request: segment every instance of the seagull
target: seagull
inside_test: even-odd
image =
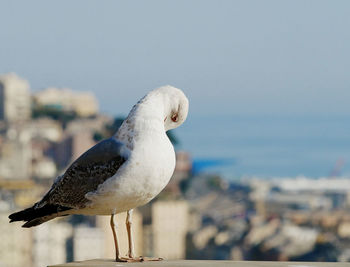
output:
[[[132,230],[132,215],[133,209],[146,204],[160,193],[168,183],[175,168],[175,151],[165,132],[179,126],[186,120],[189,104],[187,97],[181,90],[168,85],[152,90],[133,106],[129,114],[117,132],[111,138],[103,140],[85,152],[67,168],[63,175],[57,177],[49,191],[36,203],[31,207],[9,215],[10,222],[19,221],[25,221],[22,227],[28,228],[42,224],[57,217],[74,214],[91,215],[111,215],[110,222],[113,235],[117,262],[134,262],[148,260],[143,257],[135,257]],[[128,254],[125,258],[120,256],[114,215],[127,211],[126,226],[128,237]],[[161,260],[161,258],[149,258],[149,260]]]

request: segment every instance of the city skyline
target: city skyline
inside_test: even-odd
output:
[[[220,174],[229,179],[245,176],[274,177],[294,177],[299,176],[320,177],[329,176],[340,161],[341,163],[338,168],[337,175],[349,176],[350,172],[348,143],[349,139],[349,119],[346,115],[336,116],[331,114],[323,115],[295,115],[289,116],[278,114],[267,116],[263,114],[257,115],[204,115],[190,115],[186,123],[180,128],[175,130],[175,136],[178,141],[176,149],[188,151],[194,160],[206,162],[210,161],[227,163],[209,167],[208,171]],[[33,120],[44,113],[40,106],[57,107],[70,112],[75,112],[80,116],[84,117],[96,114],[99,122],[93,126],[95,131],[103,131],[103,124],[114,117],[102,114],[98,115],[96,109],[100,104],[93,94],[85,91],[76,91],[65,88],[49,88],[33,93],[31,98],[26,92],[24,101],[19,97],[8,99],[6,107],[11,107],[8,111],[14,111],[25,111],[28,115],[32,100],[35,107],[32,111]],[[24,90],[29,88],[29,82],[12,73],[10,73],[2,76],[12,94],[16,97],[16,92],[11,90],[21,80],[25,86]],[[32,122],[34,130],[36,126],[45,127],[55,127],[53,124],[45,121]],[[126,115],[122,114],[117,117],[118,121]],[[55,130],[55,139],[60,133]],[[24,119],[23,115],[16,115],[20,119]],[[92,127],[87,125],[78,127]],[[89,135],[83,138],[90,139]],[[69,138],[64,140],[69,142]]]
[[[0,54],[0,73],[14,72],[30,82],[34,91],[50,87],[68,87],[74,90],[94,92],[102,105],[101,110],[111,115],[126,114],[136,98],[153,88],[168,84],[181,88],[189,95],[192,115],[225,114],[263,114],[298,115],[350,114],[347,101],[350,96],[350,78],[348,74],[350,54],[348,50],[350,39],[348,32],[350,21],[346,11],[350,4],[342,0],[336,4],[325,1],[289,2],[268,1],[263,3],[256,1],[224,1],[219,3],[207,1],[179,1],[175,3],[168,1],[149,1],[136,6],[128,2],[107,1],[102,4],[91,1],[69,3],[69,9],[64,5],[40,1],[35,5],[21,1],[3,3],[2,8],[6,11],[0,19],[2,38]]]

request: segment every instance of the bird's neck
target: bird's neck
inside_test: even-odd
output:
[[[164,111],[163,103],[161,99],[153,98],[147,98],[145,97],[138,102],[133,108],[115,135],[117,139],[125,143],[131,150],[135,141],[144,140],[150,137],[154,137],[157,135],[165,135],[164,120]]]

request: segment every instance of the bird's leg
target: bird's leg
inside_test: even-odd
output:
[[[128,257],[126,258],[122,258],[129,262],[134,262],[153,261],[159,261],[163,259],[161,258],[150,258],[141,256],[139,257],[135,257],[134,248],[133,238],[132,227],[132,217],[133,209],[127,211],[126,223],[126,227],[127,231],[129,248],[128,253]]]
[[[133,238],[132,229],[132,215],[133,209],[127,211],[126,224],[127,233],[128,239],[128,257],[122,258],[122,259],[127,261],[130,262],[140,262],[144,261],[144,259],[141,255],[141,257],[135,257],[134,248]]]
[[[117,226],[117,225],[114,220],[114,214],[111,215],[110,223],[112,230],[114,240],[116,256],[116,262],[124,262],[126,261],[120,258],[119,249],[118,243],[116,230]]]
[[[127,211],[126,224],[128,239],[129,248],[128,251],[128,256],[129,258],[133,258],[135,257],[134,250],[133,236],[132,231],[132,217],[133,209]]]

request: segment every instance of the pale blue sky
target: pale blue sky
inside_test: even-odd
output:
[[[91,90],[97,95],[103,111],[113,114],[127,113],[134,102],[149,90],[164,84],[169,84],[182,88],[190,98],[192,115],[217,114],[339,114],[350,115],[349,103],[350,97],[350,1],[232,1],[163,1],[89,1],[85,0],[63,1],[9,1],[1,1],[0,32],[0,73],[12,71],[29,80],[34,91],[50,86],[69,87],[78,90]]]

